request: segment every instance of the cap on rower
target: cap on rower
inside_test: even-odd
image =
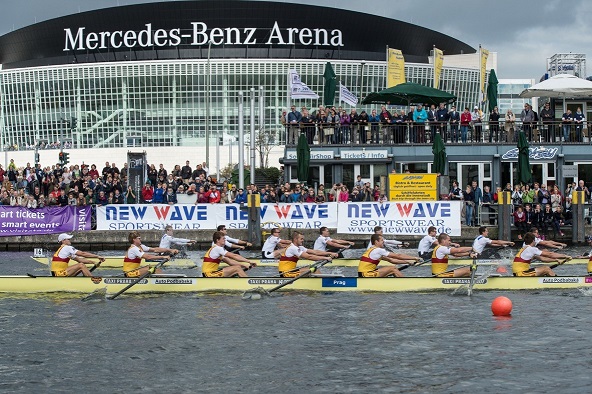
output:
[[[73,238],[73,235],[67,234],[68,233],[63,233],[58,236],[58,242],[61,242],[65,240]]]

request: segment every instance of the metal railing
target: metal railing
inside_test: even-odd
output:
[[[366,122],[355,124],[343,125],[336,123],[301,123],[284,125],[283,139],[287,146],[296,145],[300,134],[306,135],[309,145],[347,145],[351,146],[370,144],[390,145],[405,144],[432,144],[434,133],[439,133],[445,143],[452,144],[458,143],[467,144],[516,144],[519,132],[524,132],[529,142],[545,144],[591,144],[590,134],[587,123],[577,124],[573,122],[565,123],[560,121],[525,123],[520,121],[510,122],[502,120],[498,122],[485,121],[480,123],[458,124],[447,122],[427,122],[423,123],[403,122],[391,124]]]

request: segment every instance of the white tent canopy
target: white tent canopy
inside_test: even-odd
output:
[[[521,92],[520,97],[525,98],[540,97],[559,98],[563,98],[565,110],[565,98],[588,98],[592,97],[592,82],[569,74],[559,74],[544,81],[534,85],[527,89]]]

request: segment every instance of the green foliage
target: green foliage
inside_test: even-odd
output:
[[[258,168],[255,170],[256,175],[262,176],[275,182],[279,179],[281,173],[279,169],[275,167],[270,167],[266,168]]]

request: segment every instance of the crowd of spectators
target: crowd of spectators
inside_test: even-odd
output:
[[[9,151],[30,150],[41,149],[39,150],[52,149],[61,149],[62,145],[60,141],[46,142],[43,141],[36,144],[30,144],[26,142],[8,144],[5,149]],[[63,149],[68,149],[72,148],[72,143],[69,141],[65,141],[63,145]]]
[[[354,107],[349,112],[341,107],[325,107],[321,105],[314,111],[302,106],[299,112],[293,104],[289,111],[283,111],[280,120],[286,129],[286,144],[296,144],[300,133],[305,135],[309,144],[378,144],[427,143],[432,142],[434,133],[439,133],[445,143],[465,143],[470,142],[497,143],[501,142],[516,143],[519,132],[524,132],[529,142],[556,142],[558,138],[565,142],[582,142],[586,132],[586,119],[580,107],[573,114],[569,109],[558,119],[548,103],[544,104],[538,114],[530,104],[525,104],[523,110],[516,116],[510,108],[505,115],[500,113],[497,107],[486,115],[478,105],[471,108],[458,109],[453,105],[448,108],[444,102],[437,107],[433,105],[417,105],[402,109],[388,108],[383,104],[379,111],[372,109],[369,114],[363,110],[359,113]]]
[[[490,190],[489,186],[484,186],[482,191],[475,181],[465,187],[464,191],[459,188],[458,182],[454,181],[449,196],[449,200],[463,200],[463,215],[466,226],[479,226],[485,224],[494,224],[497,214],[496,210],[492,208],[498,201],[501,192],[510,192],[513,207],[512,220],[519,233],[518,238],[521,239],[533,226],[540,230],[541,238],[563,236],[562,227],[572,225],[572,200],[574,191],[583,191],[585,200],[589,201],[591,197],[591,192],[582,179],[577,182],[570,183],[563,193],[556,184],[547,189],[547,185],[536,182],[531,185],[517,185],[513,187],[508,182],[504,189],[497,187],[495,192]]]
[[[106,162],[100,173],[95,164],[62,166],[58,164],[44,167],[40,165],[33,166],[29,163],[22,167],[18,167],[12,158],[6,170],[0,164],[0,204],[36,208],[48,206],[130,204],[172,204],[189,201],[197,203],[246,203],[248,194],[258,194],[261,202],[274,203],[284,202],[295,203],[312,203],[362,201],[386,201],[386,196],[381,194],[378,186],[372,187],[369,182],[363,182],[359,175],[351,190],[344,184],[335,184],[329,191],[322,184],[317,189],[301,184],[286,183],[279,186],[268,184],[261,188],[252,183],[243,188],[225,181],[218,183],[211,177],[206,163],[197,164],[194,169],[187,160],[184,166],[176,165],[170,172],[160,163],[158,170],[155,165],[150,165],[147,175],[148,179],[138,193],[128,186],[128,166],[126,162],[121,169],[114,163]]]

